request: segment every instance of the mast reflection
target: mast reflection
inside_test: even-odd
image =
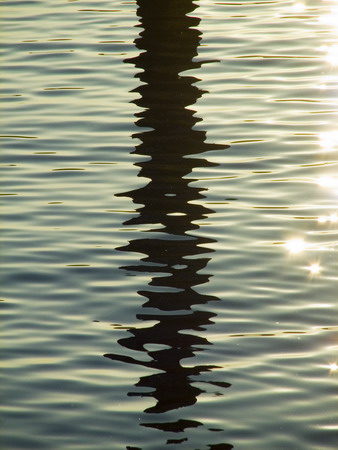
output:
[[[196,87],[197,78],[181,74],[182,72],[200,67],[201,63],[194,61],[202,34],[195,28],[201,20],[187,15],[198,7],[190,0],[174,0],[162,2],[137,0],[138,14],[142,31],[134,43],[141,52],[137,57],[125,60],[142,70],[136,75],[142,83],[135,91],[141,96],[133,102],[143,109],[137,116],[137,127],[148,128],[132,136],[141,140],[134,153],[150,158],[137,164],[140,168],[139,176],[149,179],[149,183],[138,189],[118,195],[130,197],[134,203],[142,205],[137,210],[138,214],[123,225],[152,225],[142,237],[131,241],[125,246],[118,249],[123,252],[135,252],[143,255],[135,264],[120,268],[128,271],[153,274],[151,281],[145,290],[139,292],[146,300],[143,306],[147,312],[137,315],[137,319],[143,322],[141,327],[128,330],[130,336],[117,341],[122,347],[148,354],[148,361],[120,354],[105,354],[107,358],[154,369],[154,373],[141,378],[135,386],[141,389],[128,395],[154,398],[156,403],[144,411],[153,414],[163,413],[194,404],[203,390],[193,385],[197,377],[218,367],[213,365],[183,365],[182,360],[193,357],[210,343],[203,337],[195,333],[206,329],[216,315],[212,312],[196,310],[196,306],[218,300],[217,297],[198,293],[194,288],[209,281],[210,275],[202,273],[210,258],[211,248],[207,248],[214,240],[194,235],[191,231],[198,229],[197,223],[214,212],[196,201],[204,198],[201,187],[191,186],[194,179],[185,177],[196,167],[208,167],[214,165],[198,155],[211,150],[223,149],[228,146],[206,143],[206,132],[192,128],[199,120],[187,106],[194,104],[204,92]],[[180,418],[174,422],[142,423],[143,426],[175,432],[203,425],[199,422]],[[226,389],[230,384],[225,382],[203,381],[198,378],[199,383],[212,384]],[[147,350],[147,344],[153,347],[157,343],[156,350]],[[158,322],[145,328],[146,321]],[[228,444],[221,444],[225,450],[233,447]]]

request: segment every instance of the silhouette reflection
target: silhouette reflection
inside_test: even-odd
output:
[[[120,267],[128,272],[153,274],[152,279],[146,289],[138,292],[146,301],[143,306],[147,312],[136,316],[142,323],[141,327],[128,330],[130,336],[117,341],[122,347],[143,353],[142,358],[116,354],[105,354],[107,358],[154,369],[153,374],[142,377],[136,385],[139,390],[128,395],[155,398],[156,404],[146,409],[145,413],[158,414],[193,405],[204,390],[193,385],[197,380],[200,385],[215,385],[222,389],[229,387],[230,383],[199,379],[200,375],[218,367],[214,365],[183,365],[182,360],[193,357],[210,344],[206,338],[196,333],[205,330],[216,314],[195,309],[197,305],[205,305],[212,301],[218,301],[217,297],[198,293],[194,288],[209,281],[210,275],[202,272],[210,259],[212,249],[208,247],[214,240],[189,233],[200,227],[196,224],[214,212],[196,201],[204,198],[201,187],[192,186],[193,178],[185,178],[196,167],[208,167],[214,165],[198,155],[211,150],[223,149],[228,146],[206,143],[206,132],[192,128],[199,120],[187,106],[194,104],[203,92],[194,85],[199,79],[181,73],[199,67],[202,63],[194,61],[202,34],[195,28],[200,22],[199,18],[188,16],[198,7],[190,0],[169,0],[164,2],[137,0],[138,14],[142,31],[134,43],[141,52],[137,57],[125,60],[142,70],[136,75],[142,83],[135,91],[141,96],[133,102],[143,110],[137,116],[137,126],[148,129],[132,135],[140,141],[134,153],[150,158],[137,164],[140,168],[139,176],[150,179],[146,185],[138,189],[118,195],[127,196],[140,206],[137,210],[138,214],[123,225],[151,225],[142,237],[131,241],[125,246],[118,249],[123,252],[135,252],[143,255],[134,265]],[[144,426],[172,432],[181,432],[188,428],[200,427],[203,423],[179,417],[175,422],[162,421],[140,424]],[[231,445],[222,443],[207,447],[230,449]],[[167,440],[170,444],[187,441],[183,439]],[[152,326],[145,327],[146,321],[152,321]],[[145,362],[144,353],[148,355]]]

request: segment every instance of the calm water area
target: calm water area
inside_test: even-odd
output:
[[[133,0],[1,0],[2,17],[1,154],[2,205],[1,290],[3,367],[1,448],[5,450],[166,450],[325,450],[338,448],[338,87],[338,0]]]

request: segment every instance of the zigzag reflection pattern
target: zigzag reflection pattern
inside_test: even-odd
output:
[[[135,91],[141,96],[133,102],[143,109],[137,116],[137,126],[150,129],[133,135],[142,142],[136,148],[134,153],[150,158],[137,164],[140,168],[139,176],[149,179],[148,184],[138,189],[120,195],[131,197],[134,203],[144,205],[137,209],[138,214],[123,225],[155,225],[154,229],[147,230],[147,237],[133,240],[117,250],[145,255],[133,265],[120,267],[127,271],[153,274],[153,278],[146,289],[138,293],[147,300],[143,306],[150,313],[137,315],[137,319],[143,322],[142,327],[128,330],[131,335],[118,341],[122,347],[148,354],[148,361],[124,355],[106,354],[107,358],[154,369],[154,373],[141,378],[136,386],[139,390],[128,395],[155,398],[157,404],[146,409],[145,413],[158,414],[193,405],[204,390],[194,385],[194,380],[205,386],[216,386],[223,390],[231,385],[225,381],[214,381],[199,379],[200,375],[216,369],[216,365],[183,365],[181,360],[193,357],[210,345],[206,338],[194,333],[205,330],[215,316],[213,312],[196,310],[196,305],[204,305],[219,299],[213,296],[198,293],[194,288],[209,281],[210,275],[203,272],[210,258],[212,239],[193,235],[191,231],[200,228],[195,224],[214,212],[197,201],[203,199],[202,188],[189,185],[195,180],[187,177],[195,167],[207,167],[213,165],[205,159],[197,156],[211,150],[224,149],[228,146],[205,143],[206,133],[192,128],[199,120],[187,106],[194,104],[203,92],[194,85],[200,80],[194,77],[181,75],[182,72],[200,67],[201,63],[194,61],[201,36],[197,28],[200,19],[189,15],[197,6],[190,0],[178,0],[162,2],[139,0],[137,12],[143,29],[135,43],[141,53],[136,57],[125,61],[142,70],[136,75],[142,83]],[[182,432],[188,428],[201,427],[202,423],[181,417],[180,413],[177,420],[142,423],[144,427],[154,428],[168,432]],[[208,448],[231,449],[231,445],[224,443],[208,444]],[[146,351],[147,344],[156,344],[160,346],[160,350]],[[184,442],[188,438],[168,439],[169,444]],[[143,327],[146,321],[156,322],[155,326]]]

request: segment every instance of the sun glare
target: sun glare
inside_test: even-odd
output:
[[[326,55],[325,59],[329,64],[333,66],[337,66],[338,64],[338,46],[337,44],[333,44],[335,45],[329,46],[326,49]]]
[[[305,250],[306,246],[306,244],[304,240],[300,238],[296,238],[286,241],[285,245],[289,252],[293,254],[297,254],[300,253]]]
[[[304,12],[306,8],[304,3],[298,2],[292,5],[292,11],[297,13]]]
[[[334,4],[328,13],[323,15],[318,18],[319,22],[325,25],[332,27],[338,31],[338,6]]]
[[[310,271],[311,275],[316,275],[320,273],[322,269],[320,265],[321,264],[315,263],[312,264],[308,267],[306,268]]]
[[[327,367],[329,368],[330,372],[336,372],[338,370],[338,366],[336,362],[332,362],[334,363],[330,363]]]
[[[320,146],[324,152],[331,152],[337,149],[338,147],[338,131],[332,131],[328,132],[324,132],[319,135],[319,140]]]
[[[333,189],[338,189],[338,181],[336,178],[327,176],[323,176],[318,179],[318,185],[322,187]]]
[[[325,216],[321,216],[318,218],[318,222],[321,223],[336,223],[338,220],[338,215],[336,213],[332,213],[332,214]]]

